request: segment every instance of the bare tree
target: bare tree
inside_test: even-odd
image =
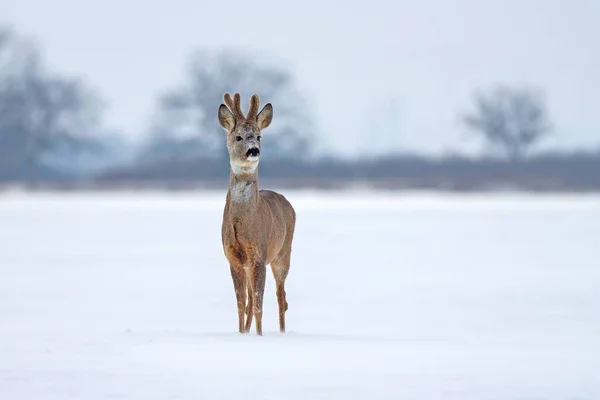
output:
[[[466,127],[482,135],[491,147],[502,152],[513,160],[521,159],[526,153],[550,131],[550,125],[543,95],[540,91],[529,88],[513,88],[501,86],[486,94],[477,93],[474,97],[475,108],[473,112],[466,114],[462,120]]]
[[[217,52],[200,51],[193,54],[187,73],[184,86],[169,91],[160,98],[157,113],[151,128],[153,135],[149,151],[153,156],[168,155],[178,158],[189,157],[213,157],[224,160],[228,157],[223,133],[215,114],[225,92],[241,92],[244,98],[253,93],[258,93],[264,101],[273,103],[278,105],[275,111],[277,118],[263,144],[269,157],[296,157],[300,151],[308,151],[313,128],[303,98],[295,86],[291,74],[281,68],[259,63],[249,54],[225,50]]]
[[[89,143],[88,137],[98,123],[102,104],[98,96],[80,80],[50,74],[43,68],[40,55],[36,47],[29,42],[19,38],[10,31],[6,29],[0,31],[0,157],[6,157],[2,167],[15,169],[15,175],[19,175],[18,170],[26,169],[29,179],[34,182],[45,154],[59,147],[67,146],[77,151]]]

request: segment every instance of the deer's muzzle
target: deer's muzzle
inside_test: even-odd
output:
[[[260,151],[258,148],[254,147],[252,148],[250,148],[246,153],[246,157],[258,157],[259,153],[260,155]]]

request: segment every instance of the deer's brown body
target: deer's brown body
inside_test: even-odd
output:
[[[285,280],[288,275],[296,217],[293,207],[284,196],[269,190],[259,190],[258,179],[258,164],[261,150],[260,141],[261,131],[269,125],[273,114],[272,107],[269,103],[258,113],[259,100],[258,95],[252,95],[248,114],[244,117],[240,105],[240,96],[236,93],[233,101],[229,95],[225,93],[225,105],[221,104],[219,111],[219,122],[227,131],[227,146],[230,158],[230,182],[223,214],[222,233],[222,242],[225,255],[229,263],[237,301],[239,333],[248,333],[254,317],[257,334],[262,335],[262,309],[267,265],[270,265],[275,279],[279,314],[280,331],[285,333],[285,313],[288,308],[285,289]]]

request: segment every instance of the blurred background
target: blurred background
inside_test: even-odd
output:
[[[274,105],[274,122],[265,132],[260,175],[263,186],[330,189],[355,185],[394,189],[484,190],[511,187],[525,190],[588,191],[600,189],[600,41],[600,3],[596,0],[417,1],[308,1],[288,3],[274,0],[213,2],[184,0],[148,1],[3,0],[0,4],[0,187],[83,189],[88,188],[226,188],[229,174],[224,132],[217,122],[217,110],[224,92],[241,92],[245,109],[252,92]]]

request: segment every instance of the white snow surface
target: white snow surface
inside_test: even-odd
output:
[[[282,191],[296,208],[298,221],[287,288],[289,307],[286,334],[279,334],[273,278],[269,271],[264,302],[264,336],[237,334],[237,310],[229,269],[221,247],[222,192],[83,194],[44,194],[0,193],[0,400],[109,399],[599,399],[600,390],[600,197],[591,195],[448,195],[423,193],[313,192]]]

